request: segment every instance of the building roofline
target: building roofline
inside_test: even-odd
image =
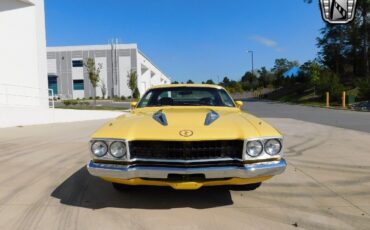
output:
[[[107,44],[103,45],[86,45],[66,46],[61,46],[47,47],[47,52],[62,52],[75,51],[96,50],[110,50],[111,48],[111,44]],[[136,43],[131,43],[127,44],[115,44],[117,49],[136,49],[138,54],[142,56],[147,60],[157,69],[171,82],[171,78],[165,73],[156,65],[155,65],[153,61],[144,54],[138,47]]]
[[[34,0],[18,0],[18,1],[32,5],[36,5],[35,4]]]
[[[47,47],[47,52],[53,52],[72,51],[91,50],[104,50],[111,49],[111,44],[108,44],[104,45],[91,45],[73,46],[61,46]],[[133,43],[129,44],[117,44],[117,49],[137,49],[137,44]]]
[[[139,49],[137,49],[139,54],[141,55],[146,59],[156,68],[167,78],[168,78],[168,81],[169,79],[171,83],[171,77],[170,77],[159,68],[153,61],[149,58]]]

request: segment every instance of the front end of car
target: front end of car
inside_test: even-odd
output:
[[[203,186],[238,185],[257,184],[283,172],[286,166],[286,162],[283,158],[283,140],[281,136],[271,137],[250,138],[242,140],[172,141],[157,140],[153,141],[143,140],[132,140],[101,138],[90,140],[90,150],[92,158],[87,167],[90,174],[114,183],[130,185],[170,186],[175,189],[197,189]]]
[[[283,139],[281,134],[268,123],[241,110],[242,102],[234,102],[226,90],[219,86],[203,85],[169,85],[149,89],[131,112],[118,118],[99,129],[92,137],[90,144],[90,150],[92,159],[87,166],[90,173],[114,184],[138,185],[170,186],[176,189],[197,189],[203,186],[232,185],[256,185],[285,171],[286,163],[283,157]]]

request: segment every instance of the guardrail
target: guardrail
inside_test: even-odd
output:
[[[0,84],[0,105],[4,106],[21,107],[27,107],[38,106],[42,105],[43,101],[48,102],[50,108],[54,108],[55,102],[53,89],[45,89],[27,86],[16,85],[8,84]]]

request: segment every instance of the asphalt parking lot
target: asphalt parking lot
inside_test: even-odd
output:
[[[255,191],[247,191],[230,187],[205,188],[194,191],[175,191],[170,188],[136,187],[122,193],[113,190],[110,184],[101,180],[90,176],[86,170],[85,165],[89,158],[87,151],[87,144],[89,137],[104,121],[94,121],[0,129],[0,229],[301,229],[370,229],[370,144],[370,134],[366,129],[340,126],[336,127],[327,122],[311,120],[312,114],[306,118],[300,107],[279,106],[262,102],[247,102],[245,108],[253,113],[262,115],[285,135],[285,153],[289,165],[285,173],[268,181]],[[345,119],[358,119],[349,117]]]
[[[356,130],[370,133],[370,112],[362,112],[346,110],[342,110],[330,109],[315,107],[298,105],[286,104],[276,102],[272,101],[260,101],[251,99],[251,100],[244,101],[244,105],[243,109],[247,111],[260,117],[277,118],[288,118],[310,122],[315,123]]]

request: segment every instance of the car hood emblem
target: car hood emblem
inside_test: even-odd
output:
[[[182,130],[178,133],[182,136],[185,137],[189,137],[193,135],[193,131],[189,130]]]

